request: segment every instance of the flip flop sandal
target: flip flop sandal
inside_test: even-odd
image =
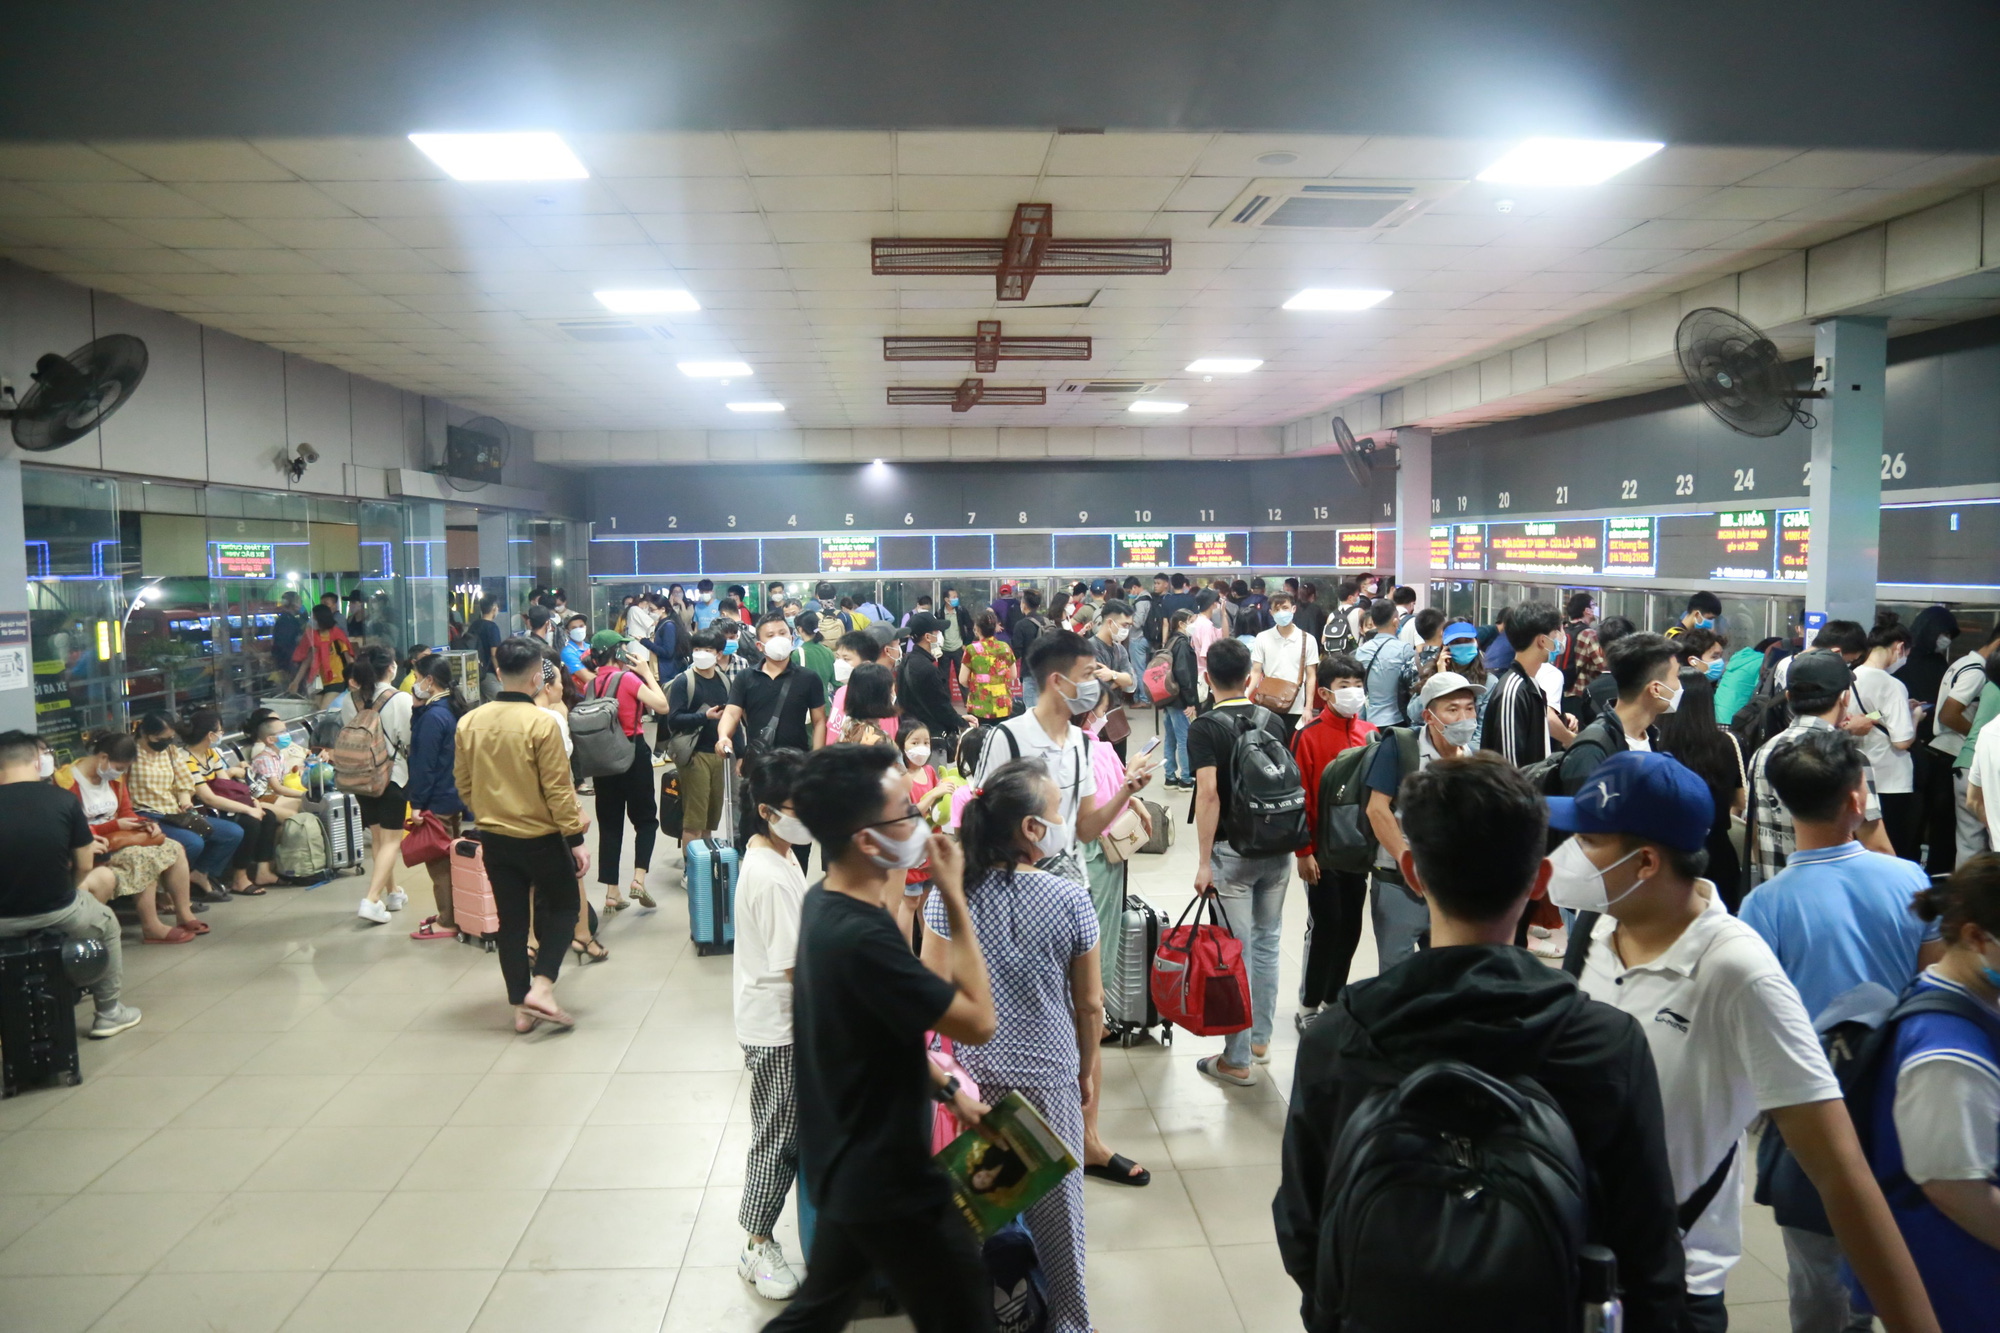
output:
[[[1220,1056],[1208,1056],[1197,1060],[1197,1070],[1204,1075],[1230,1085],[1244,1087],[1256,1086],[1256,1079],[1247,1073],[1240,1075],[1227,1074],[1220,1069]]]
[[[437,917],[433,916],[422,921],[418,930],[411,932],[410,938],[418,940],[455,939],[457,935],[455,928],[439,926]]]
[[[559,1007],[547,1010],[538,1008],[524,1002],[516,1008],[531,1017],[558,1027],[569,1028],[574,1026],[574,1018]]]
[[[211,933],[211,927],[205,922],[197,921],[191,925],[180,925],[176,928],[187,930],[193,935],[199,936]]]
[[[195,934],[184,927],[176,925],[163,937],[142,936],[144,944],[182,944],[190,942],[196,938]]]
[[[1150,1171],[1138,1168],[1136,1163],[1122,1154],[1113,1154],[1107,1163],[1099,1164],[1087,1164],[1083,1167],[1085,1175],[1132,1187],[1142,1187],[1150,1183]]]
[[[233,895],[251,897],[264,896],[268,893],[265,887],[253,884],[245,888],[232,888],[228,891]]]

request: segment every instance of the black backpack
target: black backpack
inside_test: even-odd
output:
[[[1544,1330],[1577,1328],[1579,1255],[1587,1230],[1587,1172],[1562,1109],[1532,1078],[1501,1079],[1462,1062],[1440,1059],[1369,1095],[1347,1122],[1332,1152],[1318,1242],[1319,1306],[1313,1326],[1366,1329],[1373,1333],[1431,1333],[1441,1329]]]
[[[1573,691],[1576,683],[1577,659],[1580,633],[1589,627],[1588,622],[1577,620],[1564,624],[1565,642],[1564,651],[1556,664],[1563,673],[1564,681],[1564,691],[1566,695]]]
[[[1347,608],[1336,606],[1330,613],[1322,634],[1322,648],[1329,653],[1351,653],[1359,646],[1349,620]]]
[[[1258,857],[1294,852],[1310,843],[1309,819],[1302,780],[1296,762],[1278,733],[1273,714],[1253,704],[1242,721],[1234,722],[1238,733],[1230,754],[1231,798],[1224,825],[1230,848],[1242,857]]]
[[[1380,842],[1366,813],[1374,790],[1365,783],[1383,745],[1396,745],[1402,778],[1406,779],[1420,767],[1419,739],[1415,728],[1391,727],[1376,731],[1365,743],[1340,752],[1323,768],[1318,784],[1319,808],[1316,821],[1315,858],[1323,872],[1365,873],[1374,867]]]

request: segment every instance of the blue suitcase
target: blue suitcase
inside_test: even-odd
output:
[[[698,838],[687,845],[683,878],[687,889],[691,936],[698,955],[705,956],[721,953],[733,953],[733,902],[739,861],[737,849],[728,843]]]

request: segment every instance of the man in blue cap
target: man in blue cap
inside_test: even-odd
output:
[[[1854,1134],[1842,1096],[1799,994],[1757,932],[1728,913],[1714,884],[1702,877],[1713,800],[1703,780],[1664,754],[1627,750],[1597,765],[1575,797],[1547,797],[1551,827],[1575,834],[1550,857],[1550,900],[1577,913],[1565,966],[1590,996],[1633,1015],[1646,1035],[1660,1079],[1669,1159],[1686,1257],[1686,1331],[1708,1333],[1728,1327],[1723,1284],[1742,1252],[1741,1201],[1744,1132],[1759,1115],[1768,1113],[1822,1198],[1836,1237],[1881,1317],[1890,1330],[1936,1327],[1919,1276]]]

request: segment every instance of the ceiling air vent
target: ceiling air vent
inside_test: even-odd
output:
[[[1157,380],[1129,379],[1076,379],[1061,382],[1055,389],[1058,394],[1083,396],[1098,395],[1128,395],[1152,393],[1159,389],[1164,381]]]
[[[641,324],[630,320],[606,319],[553,320],[554,328],[573,340],[589,343],[630,343],[674,340],[674,335],[667,327]]]
[[[1211,222],[1212,229],[1265,229],[1377,232],[1400,226],[1466,183],[1453,180],[1307,180],[1275,178],[1256,180]]]

